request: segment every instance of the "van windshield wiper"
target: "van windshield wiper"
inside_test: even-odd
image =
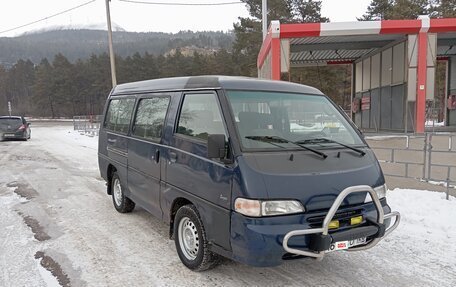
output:
[[[291,141],[281,137],[275,136],[245,136],[245,138],[258,141],[270,143],[270,144],[284,148],[283,146],[277,145],[273,143],[290,143],[312,152],[320,156],[324,159],[326,159],[327,157],[328,156],[324,153],[314,149],[307,147],[304,144],[306,143],[300,143]]]
[[[358,153],[362,156],[363,156],[367,153],[362,150],[345,144],[344,144],[340,142],[325,138],[312,138],[304,140],[303,140],[296,142],[299,144],[303,144],[307,143],[309,144],[330,143],[334,143],[344,147],[352,150]]]

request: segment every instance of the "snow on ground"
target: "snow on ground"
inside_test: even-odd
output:
[[[398,228],[377,246],[367,251],[329,253],[321,263],[312,259],[289,261],[276,268],[255,268],[226,260],[216,269],[201,273],[192,272],[185,268],[178,259],[173,242],[167,238],[168,227],[138,207],[132,214],[118,214],[112,206],[111,199],[105,192],[105,185],[99,175],[97,161],[97,137],[89,137],[72,130],[71,126],[59,124],[33,125],[32,140],[27,142],[0,142],[0,286],[251,286],[456,286],[456,199],[452,196],[448,202],[444,194],[430,191],[396,189],[388,192],[388,201],[392,208],[401,212],[402,220]]]

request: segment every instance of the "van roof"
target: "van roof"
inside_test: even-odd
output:
[[[207,89],[221,89],[244,90],[254,90],[275,91],[314,94],[323,95],[323,93],[317,89],[309,86],[294,83],[279,81],[264,80],[255,78],[227,76],[214,76],[201,76],[181,77],[165,78],[142,81],[128,83],[117,85],[112,92],[112,95],[119,95],[133,93],[140,93],[158,91],[184,90]]]

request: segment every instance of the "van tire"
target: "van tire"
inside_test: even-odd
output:
[[[135,204],[132,200],[125,196],[123,192],[123,188],[119,177],[117,173],[118,172],[113,172],[111,182],[112,194],[112,198],[114,206],[117,211],[121,213],[127,213],[131,212],[135,208]]]
[[[208,249],[208,243],[206,233],[202,222],[195,206],[190,204],[179,207],[174,220],[174,239],[177,252],[180,259],[185,266],[190,269],[197,272],[210,269],[216,266],[219,260],[217,255]],[[194,248],[187,248],[190,239],[191,243],[195,242],[194,246],[198,246]],[[185,241],[184,237],[185,234],[191,238]],[[181,235],[181,231],[184,231],[186,233]]]

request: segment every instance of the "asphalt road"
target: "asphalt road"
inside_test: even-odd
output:
[[[227,260],[215,269],[197,274],[185,268],[178,259],[173,242],[168,237],[168,226],[137,207],[131,214],[119,214],[114,210],[110,197],[106,195],[104,182],[99,175],[97,161],[96,138],[89,138],[70,132],[67,125],[32,123],[32,140],[0,142],[0,286],[51,286],[58,281],[61,286],[456,286],[456,268],[439,261],[439,252],[431,247],[425,250],[413,248],[413,238],[399,231],[373,249],[362,252],[333,252],[320,262],[310,259],[290,261],[276,268],[255,268]],[[50,270],[52,275],[50,279],[44,269]]]

